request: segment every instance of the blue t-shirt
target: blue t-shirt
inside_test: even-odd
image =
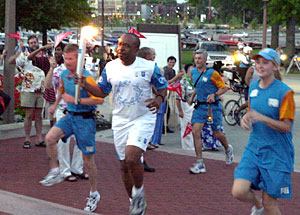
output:
[[[276,130],[261,122],[254,122],[249,141],[246,149],[256,154],[258,158],[258,165],[264,168],[277,171],[292,172],[294,163],[294,147],[292,141],[292,132],[284,133]],[[263,89],[259,87],[259,80],[251,83],[249,91],[249,104],[251,110],[255,110],[260,113],[275,120],[280,120],[280,113],[282,104],[286,95],[291,89],[284,83],[276,79],[273,82],[269,87]]]
[[[76,89],[74,82],[74,76],[70,77],[67,77],[70,75],[70,71],[66,69],[67,70],[63,70],[61,74],[61,80],[64,93],[65,92],[75,97],[75,93]],[[71,103],[67,103],[67,110],[73,112],[88,112],[96,109],[96,105],[88,105],[78,104],[78,105]],[[89,93],[88,92],[85,88],[81,88],[80,93],[80,98],[86,98],[90,97]],[[89,79],[88,76],[91,76],[92,79],[92,77],[88,71],[84,70],[83,73],[83,75],[87,77],[87,79]]]

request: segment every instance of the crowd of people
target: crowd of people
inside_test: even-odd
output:
[[[193,174],[205,173],[206,169],[202,155],[203,148],[215,149],[224,147],[226,165],[231,165],[234,159],[233,146],[228,143],[222,124],[222,95],[228,91],[224,81],[219,73],[206,65],[207,51],[200,49],[194,52],[193,61],[177,72],[173,69],[177,59],[171,55],[167,60],[167,66],[160,69],[155,62],[155,50],[149,47],[140,48],[140,39],[134,34],[126,33],[119,38],[116,57],[108,46],[97,69],[91,65],[91,71],[83,70],[83,75],[79,77],[76,72],[79,49],[78,45],[60,43],[55,47],[54,56],[47,56],[45,51],[52,49],[53,45],[39,46],[38,39],[35,35],[28,37],[28,49],[22,42],[8,61],[16,66],[23,77],[21,93],[21,106],[26,110],[24,126],[25,132],[24,148],[29,149],[32,144],[30,135],[33,116],[35,116],[35,125],[37,138],[36,147],[45,147],[49,158],[50,171],[40,183],[44,186],[50,186],[65,181],[73,182],[80,178],[88,180],[90,186],[85,211],[95,211],[100,200],[100,193],[97,187],[97,168],[95,162],[95,136],[96,132],[95,111],[98,105],[103,104],[104,98],[111,94],[113,107],[112,114],[112,128],[116,154],[120,163],[122,180],[128,195],[131,215],[145,214],[147,206],[144,187],[144,171],[154,172],[156,170],[148,166],[143,156],[147,149],[154,149],[162,145],[162,134],[175,132],[168,127],[170,112],[170,99],[174,96],[180,123],[182,149],[195,150],[196,161],[188,170]],[[280,214],[277,198],[292,198],[291,174],[293,170],[294,154],[291,131],[295,114],[295,104],[292,89],[282,82],[278,74],[280,59],[276,50],[265,48],[251,58],[255,61],[255,66],[249,64],[251,49],[244,47],[245,60],[241,61],[240,68],[242,79],[249,87],[247,94],[249,99],[245,107],[249,109],[241,121],[242,128],[252,131],[241,161],[235,170],[232,194],[235,198],[253,205],[251,214]],[[51,123],[51,127],[44,140],[41,132],[43,114],[47,116]],[[0,90],[0,116],[9,102],[8,97]],[[182,95],[167,91],[167,86],[176,83],[181,83]],[[77,140],[70,160],[70,139],[72,135]],[[80,95],[77,101],[75,97],[75,85],[80,85]],[[253,190],[262,190],[262,200],[255,195]],[[185,129],[190,126],[192,132],[187,135]],[[91,61],[95,65],[97,59]]]

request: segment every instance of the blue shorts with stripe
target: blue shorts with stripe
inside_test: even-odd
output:
[[[88,118],[83,118],[83,116],[77,115],[79,116],[74,116],[70,114],[67,114],[67,115],[57,122],[54,126],[61,128],[65,135],[62,139],[65,142],[73,133],[75,136],[78,148],[86,155],[91,154],[96,154],[95,145],[96,123],[95,119],[94,117]]]
[[[287,172],[283,172],[266,169],[261,167],[257,165],[258,161],[256,155],[250,151],[246,149],[242,157],[242,159],[238,166],[234,172],[234,179],[243,179],[247,180],[251,182],[251,188],[255,190],[264,190],[268,194],[274,198],[292,198],[291,174]]]

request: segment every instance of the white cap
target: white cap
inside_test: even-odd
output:
[[[247,54],[248,53],[250,53],[248,52],[253,50],[251,47],[247,46],[243,48],[243,52]]]
[[[241,49],[245,47],[244,43],[239,42],[237,45],[239,50],[240,49]]]

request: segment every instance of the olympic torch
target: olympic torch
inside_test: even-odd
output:
[[[86,50],[86,45],[87,41],[91,40],[94,36],[96,36],[98,32],[97,29],[91,26],[86,26],[81,29],[81,33],[80,37],[78,55],[76,72],[79,78],[80,76],[81,78],[82,74],[84,65],[84,61]],[[75,104],[78,104],[80,99],[81,81],[75,85],[76,89],[75,94]]]

